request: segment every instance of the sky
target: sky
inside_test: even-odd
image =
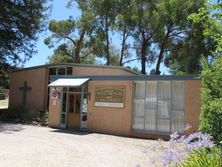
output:
[[[50,32],[47,30],[39,34],[39,38],[36,45],[37,53],[38,54],[33,55],[33,57],[25,63],[24,67],[30,67],[35,66],[42,65],[48,62],[48,57],[52,55],[54,50],[52,47],[51,49],[47,47],[44,43],[44,39],[50,36]],[[52,3],[52,7],[50,15],[48,20],[53,20],[51,19],[60,20],[68,19],[70,15],[71,16],[76,19],[79,15],[80,17],[80,12],[75,5],[70,9],[66,8],[66,7],[68,0],[53,0]],[[120,44],[120,40],[117,36],[113,36],[113,44],[114,46],[118,46]],[[125,65],[133,67],[137,66],[140,70],[140,62],[136,61],[133,62]],[[168,73],[167,69],[162,66],[164,65],[161,65],[161,69],[165,71],[164,72],[165,74],[169,74]],[[149,74],[149,70],[153,68],[155,67],[153,67],[147,66],[147,71]],[[45,26],[48,27],[48,26],[49,25]]]

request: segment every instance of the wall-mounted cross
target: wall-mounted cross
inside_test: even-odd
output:
[[[28,91],[32,91],[30,90],[33,88],[29,87],[28,88],[27,81],[24,81],[24,85],[21,87],[18,88],[22,91],[23,91],[23,103],[24,107],[26,104],[26,100],[27,96],[26,96]]]

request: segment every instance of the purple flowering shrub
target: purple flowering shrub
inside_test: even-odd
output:
[[[187,136],[183,135],[184,136],[180,136],[177,132],[175,132],[170,135],[170,140],[167,142],[161,141],[163,140],[158,140],[156,144],[152,145],[148,148],[147,152],[153,167],[154,165],[159,166],[177,166],[181,164],[187,160],[190,153],[196,150],[203,149],[209,149],[215,146],[212,140],[212,139],[211,135],[199,132],[196,132]]]

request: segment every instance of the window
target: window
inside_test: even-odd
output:
[[[67,75],[72,75],[72,67],[67,67]]]
[[[134,93],[135,98],[134,103],[134,107],[136,108],[136,112],[133,113],[133,129],[142,130],[144,130],[144,118],[145,114],[144,110],[145,96],[145,91],[144,93],[145,87],[145,82],[141,81],[137,81],[139,82],[136,82],[135,87],[135,95]]]
[[[81,95],[70,94],[69,97],[69,112],[72,113],[80,113],[81,99]]]
[[[69,108],[69,112],[72,113],[74,112],[74,95],[70,95],[70,99],[69,106],[70,104]]]
[[[65,67],[61,66],[59,67],[53,67],[49,68],[49,75],[72,75],[72,67]]]
[[[135,130],[151,131],[162,132],[172,132],[174,131],[183,132],[184,122],[183,123],[184,111],[184,82],[180,81],[135,81],[134,102],[133,120],[132,124],[132,128]]]
[[[80,95],[76,95],[76,113],[80,113],[81,100],[81,96]]]
[[[64,68],[58,68],[58,75],[65,75],[67,73],[65,71],[67,70]]]
[[[56,75],[56,68],[49,68],[49,75]]]

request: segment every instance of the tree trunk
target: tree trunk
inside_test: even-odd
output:
[[[107,65],[110,65],[110,60],[109,45],[109,34],[108,30],[109,32],[108,21],[108,16],[106,16],[105,21],[105,27],[106,41],[106,54],[107,58],[106,56],[107,60]]]
[[[80,55],[81,47],[85,33],[85,31],[83,31],[80,35],[79,40],[77,41],[74,55],[74,63],[76,63],[80,64],[81,63],[80,59]]]
[[[155,73],[156,75],[160,75],[161,71],[160,70],[160,65],[161,61],[163,58],[165,44],[167,40],[169,37],[171,31],[172,25],[170,25],[167,30],[167,32],[165,36],[161,45],[160,51],[158,56],[158,60],[156,66]]]
[[[123,64],[123,59],[125,47],[126,37],[127,39],[126,34],[126,26],[124,26],[123,34],[122,41],[122,45],[120,59],[119,65],[122,66]]]
[[[142,41],[141,56],[141,72],[142,74],[146,74],[146,58],[148,43],[148,39],[146,39],[145,34],[146,33],[142,32]]]
[[[164,42],[161,46],[161,48],[159,53],[158,60],[156,66],[155,73],[156,75],[160,75],[161,71],[159,70],[160,68],[160,64],[163,57],[164,49]]]

